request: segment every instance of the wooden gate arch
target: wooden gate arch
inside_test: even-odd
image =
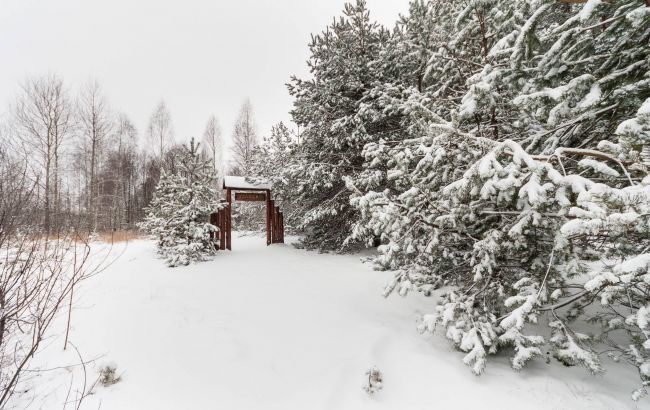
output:
[[[218,248],[222,250],[231,250],[232,240],[232,215],[233,195],[235,202],[239,201],[244,202],[266,202],[266,238],[267,246],[276,243],[284,243],[284,223],[283,214],[272,198],[272,189],[269,183],[258,178],[252,179],[252,178],[236,176],[225,176],[223,182],[223,186],[226,198],[224,202],[225,206],[218,211],[210,216],[210,223],[219,228]]]

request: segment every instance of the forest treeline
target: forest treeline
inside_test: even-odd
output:
[[[7,192],[20,181],[22,192],[28,193],[29,199],[22,203],[21,213],[31,215],[22,223],[21,230],[45,233],[59,233],[73,231],[85,233],[135,229],[144,216],[162,172],[173,174],[178,171],[178,158],[187,148],[176,136],[171,112],[163,100],[153,110],[145,130],[138,130],[128,115],[113,108],[98,81],[90,80],[78,90],[71,90],[60,75],[47,74],[28,78],[17,86],[17,96],[8,106],[0,122],[0,192]],[[211,163],[218,184],[225,171],[236,175],[249,172],[253,148],[259,144],[250,102],[246,99],[234,124],[231,161],[227,163],[226,148],[220,124],[215,115],[207,119],[200,141],[201,158]]]
[[[650,4],[643,0],[565,2],[552,0],[437,1],[414,0],[393,28],[374,23],[364,0],[353,2],[321,33],[311,37],[310,78],[292,78],[288,86],[295,99],[291,116],[301,132],[277,158],[266,161],[262,174],[272,180],[276,194],[292,209],[288,218],[301,231],[305,248],[344,251],[362,245],[379,245],[375,266],[396,271],[395,280],[386,287],[386,294],[416,291],[438,296],[429,314],[422,316],[418,330],[429,333],[438,327],[464,356],[463,361],[477,374],[483,373],[488,357],[501,351],[510,352],[512,367],[518,370],[535,357],[554,358],[567,366],[582,366],[593,373],[603,372],[603,360],[625,361],[637,368],[642,381],[633,398],[644,396],[650,379],[650,33]]]

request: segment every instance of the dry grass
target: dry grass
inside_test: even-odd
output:
[[[122,242],[126,242],[142,238],[143,237],[138,231],[132,230],[120,230],[112,232],[99,232],[99,238],[102,242],[111,243]]]
[[[136,230],[119,230],[117,231],[106,231],[97,233],[97,240],[107,243],[113,243],[126,242],[146,237]],[[41,234],[29,234],[25,236],[31,241],[52,240],[62,239],[71,240],[78,242],[87,243],[90,238],[88,233],[79,233],[79,234],[67,232],[64,232],[59,234],[53,233],[48,236]]]

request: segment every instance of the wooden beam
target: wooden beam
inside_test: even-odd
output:
[[[272,201],[271,216],[272,214],[271,222],[272,232],[271,236],[271,240],[272,244],[276,243],[276,239],[277,229],[276,222],[275,205],[275,201]]]
[[[271,199],[269,202],[270,222],[270,242],[271,244],[275,243],[276,228],[275,223],[275,201]]]
[[[231,189],[231,191],[239,191],[256,192],[263,193],[268,190],[267,189],[253,188],[245,188],[227,187],[224,189]]]
[[[266,238],[267,246],[271,244],[271,207],[270,190],[266,190]]]
[[[228,188],[226,191],[227,201],[228,205],[226,209],[227,209],[226,216],[226,249],[231,250],[231,238],[232,224],[231,220],[232,216],[231,217],[232,211],[232,200],[231,189]]]
[[[280,219],[280,211],[279,206],[275,206],[275,243],[280,243],[280,223],[279,225]]]
[[[219,210],[219,218],[220,240],[220,249],[222,250],[226,250],[226,228],[227,230],[226,221],[226,209],[225,207]]]

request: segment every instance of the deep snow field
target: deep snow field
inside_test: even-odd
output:
[[[103,273],[84,282],[76,294],[70,339],[86,360],[97,359],[87,365],[87,386],[96,379],[99,366],[113,362],[123,380],[110,387],[96,386],[81,409],[123,410],[134,409],[258,409],[262,410],[363,409],[616,409],[650,408],[648,397],[635,404],[629,394],[639,380],[633,369],[613,363],[605,376],[592,376],[580,368],[566,369],[554,360],[549,366],[540,359],[518,374],[509,368],[507,356],[493,358],[484,375],[476,378],[442,335],[422,336],[416,332],[416,317],[431,310],[434,302],[419,295],[382,297],[382,290],[392,273],[375,271],[360,261],[360,255],[328,255],[296,249],[288,245],[266,246],[263,237],[234,237],[232,252],[221,252],[213,261],[171,269],[156,257],[153,241],[141,240],[115,245],[110,253],[117,258]],[[33,380],[34,388],[23,396],[19,408],[63,409],[67,395],[70,401],[84,382],[81,366],[65,367],[79,362],[74,349],[62,350],[62,336],[49,339],[47,349],[35,358],[38,365],[47,370]],[[362,390],[365,370],[376,365],[384,374],[384,389],[371,397]],[[63,319],[54,330],[63,334]],[[49,392],[45,400],[33,398]]]

